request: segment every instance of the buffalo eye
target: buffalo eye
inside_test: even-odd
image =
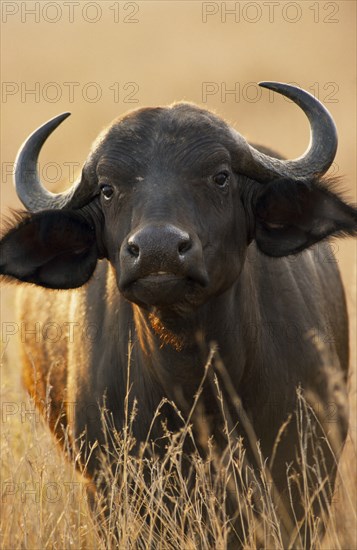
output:
[[[229,180],[229,172],[225,171],[221,171],[213,176],[213,180],[215,184],[221,188],[225,188],[228,184]]]
[[[100,188],[101,192],[104,197],[105,200],[110,200],[113,194],[114,190],[112,186],[108,184],[104,184],[100,186]]]

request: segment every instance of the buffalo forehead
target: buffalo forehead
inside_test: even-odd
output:
[[[170,108],[149,108],[136,111],[116,122],[110,127],[101,141],[97,151],[97,173],[99,177],[110,177],[114,174],[125,179],[132,177],[143,176],[146,170],[154,166],[163,169],[194,171],[208,170],[219,164],[230,163],[230,155],[229,151],[233,144],[228,127],[223,121],[211,113],[191,105],[180,104]]]

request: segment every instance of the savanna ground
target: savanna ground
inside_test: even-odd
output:
[[[352,1],[248,2],[226,3],[237,12],[225,17],[223,2],[177,1],[116,2],[100,0],[84,13],[78,5],[71,22],[64,2],[40,11],[47,3],[39,2],[39,16],[27,15],[25,7],[34,9],[35,2],[3,2],[1,52],[3,89],[1,154],[1,212],[7,215],[10,207],[20,207],[11,182],[12,165],[19,145],[36,126],[60,112],[70,110],[74,114],[49,141],[41,156],[41,174],[52,192],[65,188],[85,158],[90,144],[105,124],[118,115],[138,106],[164,104],[183,99],[214,109],[249,139],[273,147],[291,158],[299,155],[307,145],[306,121],[300,111],[284,99],[258,93],[255,83],[261,80],[295,82],[318,96],[332,113],[339,131],[339,147],[333,172],[343,176],[343,187],[350,198],[356,198],[356,107],[355,102],[356,62],[356,3]],[[183,483],[177,487],[179,495],[174,513],[166,514],[163,495],[171,490],[171,479],[158,463],[152,463],[152,483],[147,487],[143,481],[140,462],[126,460],[131,443],[129,435],[118,443],[124,475],[113,498],[121,501],[100,537],[89,510],[84,481],[55,445],[47,427],[33,408],[21,385],[17,338],[15,305],[13,287],[4,287],[1,292],[2,322],[1,413],[1,546],[4,550],[52,548],[115,548],[113,523],[120,522],[122,547],[197,548],[199,539],[203,548],[224,548],[227,529],[223,508],[224,487],[231,488],[223,471],[216,485],[212,485],[212,472],[220,468],[215,456],[206,465],[197,459],[195,463],[199,481],[194,499],[189,499]],[[356,245],[352,239],[335,242],[334,250],[345,284],[350,320],[351,366],[349,385],[350,409],[350,433],[342,456],[327,533],[320,548],[352,550],[357,547],[356,520],[356,309]],[[267,548],[282,548],[268,484],[263,499],[263,533]],[[256,536],[261,535],[252,512],[252,495],[248,490],[241,500],[241,506],[254,529],[248,548],[256,548]],[[162,516],[162,537],[159,541],[137,512],[143,504],[153,517]],[[170,467],[175,471],[180,441],[174,440],[170,449]],[[228,462],[234,458],[238,478],[241,453],[239,447],[227,458]],[[136,490],[134,496],[127,491],[127,479],[133,479]],[[204,502],[207,508],[207,518],[202,522]]]

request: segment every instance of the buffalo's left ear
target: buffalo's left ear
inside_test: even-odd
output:
[[[280,257],[296,253],[331,235],[341,236],[357,234],[357,209],[345,203],[339,196],[326,186],[317,182],[293,181],[286,179],[281,179],[272,182],[263,187],[256,196],[253,206],[253,210],[255,217],[255,238],[257,245],[262,252],[269,256]]]

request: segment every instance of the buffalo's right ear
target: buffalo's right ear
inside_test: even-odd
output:
[[[79,287],[88,281],[95,269],[98,257],[96,235],[94,225],[74,211],[64,211],[52,210],[39,213],[26,215],[14,228],[10,229],[0,241],[0,274],[23,281],[33,283],[47,288],[66,289]]]

